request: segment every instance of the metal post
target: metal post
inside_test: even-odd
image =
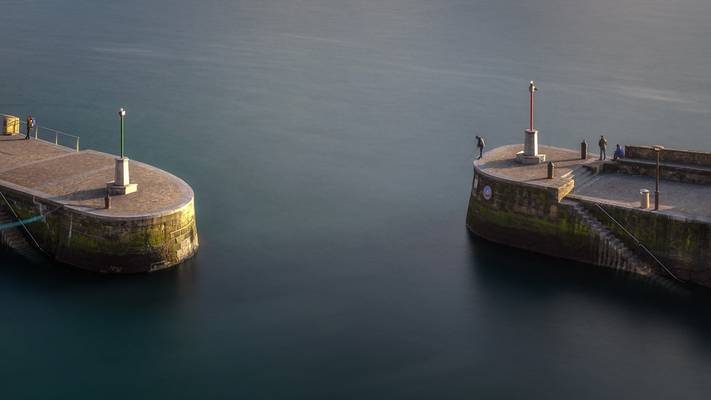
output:
[[[534,123],[533,124],[534,116],[534,94],[538,89],[535,85],[534,81],[530,81],[529,87],[530,99],[530,119],[529,123],[530,127],[528,130],[533,131],[534,127],[533,129]]]
[[[581,159],[583,160],[587,159],[587,144],[585,140],[584,139],[581,143]]]
[[[58,145],[58,134],[59,133],[55,132],[55,145]]]
[[[79,152],[80,150],[79,141],[79,137],[77,137],[76,140],[76,151]]]
[[[531,89],[530,94],[530,129],[532,132],[533,128],[533,123],[534,101],[533,92]]]
[[[656,155],[656,175],[655,196],[655,210],[659,210],[659,198],[660,194],[659,190],[660,178],[660,149],[656,148],[655,147]]]
[[[121,108],[119,112],[120,120],[120,145],[121,149],[120,150],[121,158],[125,158],[124,143],[124,120],[125,112],[123,108]]]

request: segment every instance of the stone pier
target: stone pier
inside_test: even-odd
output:
[[[471,231],[488,240],[553,256],[627,271],[643,275],[653,275],[711,287],[711,208],[711,153],[666,150],[663,155],[660,210],[641,208],[640,189],[654,190],[654,164],[649,148],[628,145],[627,158],[619,161],[597,161],[597,157],[580,158],[580,151],[541,146],[541,150],[556,166],[556,177],[548,179],[545,164],[523,165],[515,160],[524,145],[501,146],[486,153],[482,159],[474,161],[474,173],[466,223]],[[639,243],[651,252],[653,256],[643,250]]]
[[[131,194],[111,196],[111,208],[105,209],[106,184],[115,178],[116,156],[92,150],[77,151],[39,140],[28,140],[15,136],[0,136],[0,190],[8,199],[11,206],[21,219],[44,215],[44,220],[27,224],[28,229],[43,251],[57,261],[92,271],[118,273],[149,272],[173,266],[194,255],[199,246],[194,209],[194,194],[190,186],[181,179],[162,170],[130,159],[131,182],[138,184],[138,190]],[[0,207],[8,206],[0,197]]]

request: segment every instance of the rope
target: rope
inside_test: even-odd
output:
[[[14,216],[17,220],[18,226],[22,226],[24,230],[27,234],[32,240],[37,248],[44,253],[48,254],[39,244],[29,230],[25,224],[23,220],[21,220],[10,203],[2,192],[0,192],[0,195],[4,200],[6,204]],[[44,214],[40,216],[44,220],[45,216],[61,208],[63,206],[59,206],[53,210]]]
[[[0,224],[0,231],[9,229],[13,228],[27,224],[43,220],[45,220],[45,216],[43,215],[39,215],[26,219],[17,221],[12,223]]]

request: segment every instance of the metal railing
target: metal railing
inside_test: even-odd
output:
[[[40,140],[48,141],[53,143],[56,145],[61,145],[75,149],[78,153],[80,149],[80,137],[57,130],[37,125],[34,129],[34,138]]]
[[[71,148],[78,152],[80,149],[80,138],[81,137],[54,129],[38,125],[37,125],[31,129],[30,136],[37,140],[40,140],[62,146]],[[20,135],[27,135],[27,122],[20,120],[15,120],[8,128],[12,131],[19,132]],[[12,115],[0,114],[0,117],[4,118]]]
[[[599,204],[595,202],[595,206],[602,212],[622,230],[626,234],[632,239],[637,246],[641,249],[649,256],[660,266],[673,278],[679,282],[686,283],[680,279],[668,268],[640,241],[619,222],[611,215]]]

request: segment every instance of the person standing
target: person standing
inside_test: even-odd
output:
[[[26,131],[26,140],[29,140],[32,129],[35,128],[36,124],[34,118],[30,115],[29,114],[27,118]]]
[[[607,141],[604,136],[605,135],[601,135],[600,138],[599,142],[600,152],[600,160],[606,160],[606,151]]]
[[[483,137],[477,135],[476,137],[477,141],[477,147],[479,150],[479,154],[478,159],[481,159],[483,155],[483,150],[485,146],[485,142]]]

